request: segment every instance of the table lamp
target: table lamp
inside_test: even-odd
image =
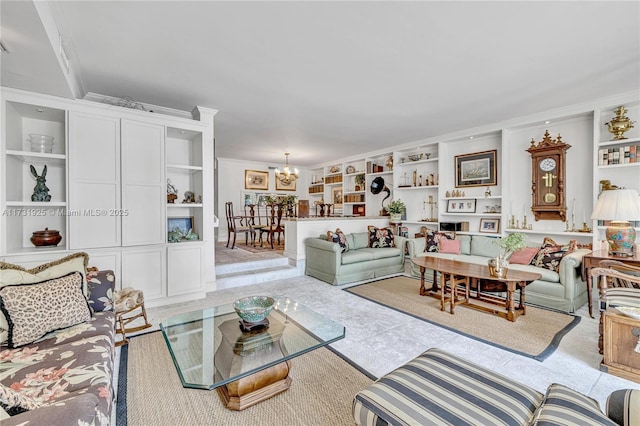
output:
[[[598,199],[591,218],[598,220],[604,220],[611,221],[607,227],[605,232],[607,241],[609,245],[609,254],[619,256],[633,256],[634,252],[636,233],[635,228],[630,225],[629,221],[640,221],[640,197],[637,191],[632,189],[603,190]]]

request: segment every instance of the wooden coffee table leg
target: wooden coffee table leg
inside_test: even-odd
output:
[[[445,303],[446,283],[446,275],[445,273],[441,272],[440,276],[441,280],[441,292],[440,296],[441,306],[441,311],[445,311]]]
[[[226,408],[239,411],[247,408],[286,390],[289,389],[292,380],[289,376],[291,365],[290,361],[286,361],[235,381],[221,386],[216,389],[221,400]]]
[[[520,282],[522,283],[518,283],[520,288],[520,304],[519,309],[521,309],[522,313],[522,315],[526,315],[525,293],[526,286],[526,282]]]
[[[422,296],[426,295],[427,293],[425,286],[425,274],[426,268],[421,266],[420,269],[420,285],[419,294]]]
[[[515,282],[511,281],[507,283],[507,319],[513,322],[517,319],[514,305],[514,298]]]
[[[457,286],[456,279],[455,275],[451,275],[450,278],[451,295],[450,304],[450,314],[454,315],[455,304],[457,297]]]

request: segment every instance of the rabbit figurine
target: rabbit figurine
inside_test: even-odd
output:
[[[48,193],[49,189],[46,185],[47,166],[45,164],[41,176],[38,176],[37,172],[34,166],[30,164],[30,169],[32,174],[36,179],[36,184],[34,188],[34,191],[31,197],[31,201],[36,202],[49,202],[51,199],[51,195]]]

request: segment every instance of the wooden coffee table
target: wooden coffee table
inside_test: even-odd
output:
[[[464,284],[465,291],[464,302],[460,304],[468,307],[498,315],[514,322],[518,316],[526,314],[525,289],[527,284],[540,278],[540,274],[509,269],[506,278],[498,278],[490,275],[488,266],[447,259],[443,259],[426,256],[415,258],[411,261],[420,267],[421,274],[420,287],[419,291],[421,295],[430,295],[441,299],[441,310],[445,311],[446,297],[446,284],[448,280],[452,295],[448,299],[450,303],[450,313],[453,314],[458,297],[457,291],[460,284]],[[499,283],[504,285],[507,296],[503,299],[486,295],[481,292],[481,286],[483,282],[494,285]],[[470,296],[471,288],[474,284],[477,290],[475,299],[480,301],[503,306],[505,310],[499,310],[474,302]],[[433,287],[426,289],[425,284],[425,269],[432,269],[434,273]],[[515,293],[518,289],[520,291],[519,306],[515,308]],[[436,278],[436,273],[440,273],[440,290]]]
[[[230,304],[195,311],[170,317],[161,324],[161,329],[183,387],[216,390],[226,407],[233,410],[242,410],[289,388],[291,383],[290,371],[292,358],[344,338],[345,330],[343,326],[286,297],[275,297],[276,305],[268,317],[270,327],[243,333],[239,326],[239,318]]]

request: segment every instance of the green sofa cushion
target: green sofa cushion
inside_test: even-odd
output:
[[[480,236],[474,235],[471,241],[470,254],[475,255],[489,257],[497,257],[500,252],[499,247],[495,244],[496,238],[494,237],[490,237]]]
[[[368,248],[369,236],[368,232],[356,232],[358,233],[354,233],[350,234],[353,240],[353,249],[358,250],[356,249]]]
[[[359,250],[351,250],[342,254],[341,259],[341,264],[345,265],[350,264],[368,261],[374,260],[374,254],[367,249],[361,249]],[[377,250],[376,248],[372,250]]]

